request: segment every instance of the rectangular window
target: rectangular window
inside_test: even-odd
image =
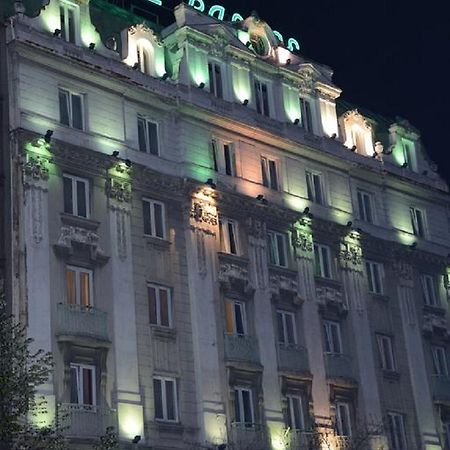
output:
[[[303,430],[305,429],[303,409],[302,402],[302,398],[297,395],[287,395],[287,425],[290,429],[295,430]]]
[[[424,214],[422,210],[412,207],[410,209],[410,214],[412,227],[414,235],[424,238],[426,234],[425,227]]]
[[[236,221],[229,219],[221,217],[219,221],[220,227],[220,235],[221,251],[237,255],[239,253],[238,240],[238,226]]]
[[[390,442],[390,448],[393,450],[407,450],[406,440],[404,420],[404,416],[402,414],[394,413],[388,413],[388,426]]]
[[[295,323],[295,315],[291,312],[284,311],[278,310],[276,314],[277,314],[278,340],[279,344],[286,346],[295,346],[297,342],[296,338]]]
[[[358,190],[357,195],[359,214],[359,218],[364,221],[371,223],[373,223],[373,210],[372,205],[373,199],[371,194],[364,191]]]
[[[382,335],[377,335],[377,340],[380,358],[381,364],[381,368],[388,371],[395,371],[395,363],[393,350],[392,339],[390,336]]]
[[[323,245],[318,244],[314,244],[314,266],[315,276],[319,276],[319,277],[331,279],[332,277],[331,264],[330,251],[328,247]]]
[[[153,377],[154,399],[155,419],[163,421],[174,422],[178,421],[177,385],[176,380],[172,378],[162,377]]]
[[[336,404],[336,434],[339,436],[351,436],[352,434],[351,424],[350,409],[350,405],[346,402],[342,402],[338,401]]]
[[[432,306],[438,306],[438,300],[436,290],[436,285],[434,277],[429,275],[422,274],[421,277],[422,290],[423,298],[425,305]]]
[[[153,285],[148,285],[147,288],[149,304],[149,319],[151,324],[167,327],[172,327],[172,310],[171,293],[170,289],[164,287]]]
[[[232,176],[236,176],[236,153],[234,145],[231,143],[225,143],[213,138],[211,148],[211,167],[217,172],[227,175]]]
[[[81,364],[70,364],[70,402],[73,404],[92,406],[96,405],[96,392],[95,367],[93,366]]]
[[[255,422],[254,413],[252,394],[252,390],[245,388],[235,388],[234,392],[235,394],[234,398],[235,402],[235,422],[243,425],[247,427],[253,426]]]
[[[63,184],[64,206],[64,212],[76,216],[88,218],[90,215],[90,204],[89,180],[68,174],[63,174]]]
[[[77,12],[74,6],[69,5],[62,3],[60,6],[60,23],[61,37],[68,42],[76,43],[76,27],[77,25],[76,20],[76,16]]]
[[[217,63],[211,62],[208,64],[209,80],[210,92],[214,94],[218,98],[223,99],[223,92],[222,75],[221,66]]]
[[[261,158],[262,182],[262,184],[266,187],[276,190],[278,190],[278,185],[277,166],[276,161],[263,156]]]
[[[448,376],[448,368],[446,351],[445,347],[439,346],[433,346],[432,349],[433,373],[433,375],[444,376]]]
[[[238,301],[230,300],[225,300],[226,316],[226,332],[229,334],[240,335],[242,336],[246,334],[246,328],[245,307],[244,303]]]
[[[149,153],[156,156],[159,156],[158,133],[158,124],[154,122],[145,119],[139,116],[137,119],[138,132],[138,136],[139,150],[145,153]]]
[[[300,124],[305,130],[309,132],[313,132],[313,122],[312,118],[311,105],[309,101],[303,98],[299,98],[300,105],[301,119]]]
[[[68,265],[66,268],[66,295],[67,303],[71,305],[78,305],[82,307],[93,307],[93,271],[84,268]]]
[[[382,282],[383,276],[383,268],[382,264],[370,261],[366,261],[366,270],[368,282],[369,292],[377,294],[383,294],[383,286]]]
[[[151,236],[162,239],[165,239],[166,235],[165,224],[165,205],[161,202],[149,199],[143,199],[143,207],[144,229],[144,235]]]
[[[84,129],[83,108],[83,103],[84,103],[82,95],[73,93],[63,89],[59,89],[59,101],[60,119],[60,123],[76,129],[82,130]]]
[[[287,267],[286,237],[285,235],[277,232],[271,231],[267,231],[267,240],[268,260],[270,264],[282,267]]]
[[[309,200],[310,200],[318,204],[325,205],[325,200],[323,187],[322,178],[321,174],[315,173],[308,171],[306,171],[307,192]]]
[[[254,85],[256,104],[256,109],[258,113],[266,116],[270,116],[269,104],[268,93],[268,85],[258,80],[255,80]]]
[[[340,326],[340,322],[328,321],[324,321],[323,324],[324,328],[325,348],[325,352],[328,353],[338,354],[342,354],[342,346]]]

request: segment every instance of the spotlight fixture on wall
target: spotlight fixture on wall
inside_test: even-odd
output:
[[[256,198],[256,200],[257,200],[263,204],[263,205],[267,205],[268,204],[268,200],[265,198],[263,194],[259,194]]]
[[[141,436],[140,435],[136,435],[132,440],[133,445],[134,444],[138,444],[140,442],[141,438]]]
[[[53,36],[58,37],[61,35],[61,29],[58,29],[58,28],[54,30],[53,35]]]
[[[201,82],[198,86],[199,89],[203,89],[205,87],[205,83],[203,82]]]
[[[308,213],[309,215],[310,209],[309,207],[305,207],[303,211],[303,214],[307,215]]]
[[[118,158],[119,154],[119,152],[120,151],[116,150],[112,152],[112,156],[116,158]]]
[[[412,249],[415,249],[417,246],[417,242],[414,242],[411,244],[410,245],[409,247]]]
[[[217,450],[225,450],[227,446],[227,444],[223,443],[217,446]]]
[[[357,148],[356,145],[354,145],[351,147],[351,151],[356,152]]]
[[[286,66],[289,66],[291,64],[291,60],[292,59],[288,58],[285,63]]]
[[[257,194],[256,200],[260,201],[263,200],[264,196],[265,195],[260,194],[258,196]]]
[[[169,77],[169,74],[166,72],[162,75],[161,79],[164,81],[168,79],[167,78]]]
[[[348,228],[351,228],[353,224],[353,222],[352,221],[348,221],[346,225]]]
[[[135,70],[137,70],[139,67],[139,62],[137,62],[131,67]]]
[[[377,152],[375,152],[372,154],[372,158],[374,159],[378,156]]]
[[[124,161],[126,166],[129,168],[132,166],[132,163],[130,159],[125,159]]]
[[[208,178],[205,184],[212,188],[212,189],[216,189],[216,187],[217,187],[212,178]]]
[[[95,48],[95,46],[96,44],[92,42],[89,44],[89,50],[93,51]]]
[[[295,124],[293,125],[298,125],[300,123],[300,119],[298,118],[296,118],[293,123]]]
[[[45,136],[44,134],[44,138],[45,142],[49,144],[51,142],[51,138],[53,134],[53,131],[51,130],[47,130]]]
[[[408,167],[408,162],[405,161],[401,166],[401,168],[405,168]]]
[[[241,103],[245,106],[247,106],[249,102],[249,101],[250,100],[246,99]]]
[[[334,140],[337,138],[337,134],[335,133],[334,133],[329,137]]]
[[[250,41],[247,41],[245,45],[246,45],[247,48],[250,48],[252,44]]]

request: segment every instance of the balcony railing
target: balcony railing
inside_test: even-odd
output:
[[[86,307],[78,305],[59,303],[57,306],[57,335],[84,336],[106,341],[108,340],[107,319],[107,314],[104,312],[92,307]]]
[[[328,378],[337,378],[354,379],[354,372],[352,364],[352,360],[350,356],[344,354],[332,353],[324,353],[325,361],[326,374]]]
[[[294,430],[290,429],[284,432],[285,439],[284,437],[283,441],[285,442],[285,446],[287,450],[308,450],[311,448],[315,448],[318,446],[314,446],[316,442],[314,434],[315,433],[298,430]]]
[[[281,370],[290,370],[300,372],[309,372],[309,366],[307,349],[303,347],[296,345],[285,345],[280,343],[278,349],[278,365]]]
[[[433,396],[434,400],[439,401],[450,401],[450,376],[433,375],[432,380],[432,388]]]
[[[74,437],[87,438],[98,437],[104,435],[108,427],[113,427],[117,430],[117,419],[115,410],[103,407],[91,405],[67,404],[60,404],[57,411],[59,422],[61,425],[64,435],[68,437]]]
[[[334,436],[335,448],[337,450],[350,450],[352,447],[352,438],[349,436]],[[365,447],[361,445],[361,449],[365,448]]]
[[[261,362],[260,361],[259,351],[257,339],[251,336],[245,335],[225,334],[225,356],[227,360],[242,361],[257,363]]]
[[[267,430],[263,425],[251,423],[231,423],[229,441],[232,445],[230,447],[236,450],[269,450],[270,448]]]

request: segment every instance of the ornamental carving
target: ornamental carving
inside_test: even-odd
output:
[[[132,197],[132,193],[131,182],[127,181],[109,178],[106,182],[105,188],[107,196],[121,203],[127,203],[131,202]]]
[[[436,314],[432,312],[425,312],[423,319],[423,329],[424,333],[429,334],[434,334],[442,335],[446,337],[450,337],[450,331],[447,327],[447,321],[445,315]]]
[[[24,166],[24,173],[31,179],[37,181],[41,180],[46,181],[49,179],[49,170],[47,166],[48,162],[48,158],[36,155],[27,154],[27,160]]]
[[[343,312],[347,311],[348,308],[343,295],[341,291],[337,289],[327,286],[316,287],[316,297],[318,302],[323,306],[330,306],[336,308],[340,311]]]
[[[247,268],[241,265],[235,263],[227,262],[226,263],[222,262],[220,266],[218,278],[220,282],[225,282],[229,283],[230,279],[234,279],[241,280],[248,283],[249,279],[248,272]]]
[[[298,284],[296,275],[291,277],[281,274],[277,274],[271,273],[269,276],[269,281],[270,289],[273,295],[277,298],[282,298],[287,297],[292,299],[296,304],[298,299]]]
[[[246,220],[246,227],[249,235],[255,238],[260,239],[266,239],[266,224],[262,221],[258,219],[256,219],[252,217],[248,217]]]
[[[362,262],[362,252],[360,247],[347,244],[344,248],[341,249],[340,253],[340,257],[344,262],[348,262],[354,265],[360,265]]]
[[[393,267],[396,278],[404,282],[411,282],[412,284],[413,278],[413,270],[411,265],[402,261],[398,261],[394,263]]]
[[[362,271],[362,249],[360,240],[360,236],[359,232],[355,231],[350,231],[342,240],[340,246],[339,258],[343,269],[353,270],[358,271]]]
[[[205,224],[213,226],[217,226],[218,224],[216,209],[212,206],[207,203],[200,200],[193,200],[193,202],[190,213],[190,217],[194,219],[197,222],[205,223]]]
[[[313,242],[312,233],[308,231],[304,230],[295,229],[292,234],[292,243],[293,247],[304,252],[313,252]]]

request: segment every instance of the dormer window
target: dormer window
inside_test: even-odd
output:
[[[408,168],[413,171],[417,170],[416,160],[415,155],[414,144],[411,142],[403,140],[402,143],[402,149],[404,165]]]
[[[300,110],[301,114],[300,125],[302,127],[307,131],[309,132],[313,132],[313,124],[312,115],[311,104],[309,100],[300,97],[299,101],[300,103]]]
[[[76,22],[77,13],[76,6],[68,4],[61,3],[60,8],[60,21],[61,37],[68,42],[76,43],[77,37],[76,29],[77,27],[77,20]]]
[[[212,62],[208,62],[209,82],[209,86],[210,92],[218,98],[223,99],[223,91],[222,72],[221,67],[218,63]]]
[[[268,95],[268,88],[267,84],[258,80],[255,80],[254,85],[255,96],[256,102],[256,109],[258,113],[266,116],[270,116],[269,102]]]
[[[148,75],[152,75],[152,49],[150,45],[145,41],[141,39],[137,45],[137,59],[139,68],[141,72]]]
[[[345,141],[344,145],[360,154],[372,157],[374,153],[373,138],[373,133],[372,126],[369,121],[356,110],[346,112],[341,118],[340,121],[345,134]]]

